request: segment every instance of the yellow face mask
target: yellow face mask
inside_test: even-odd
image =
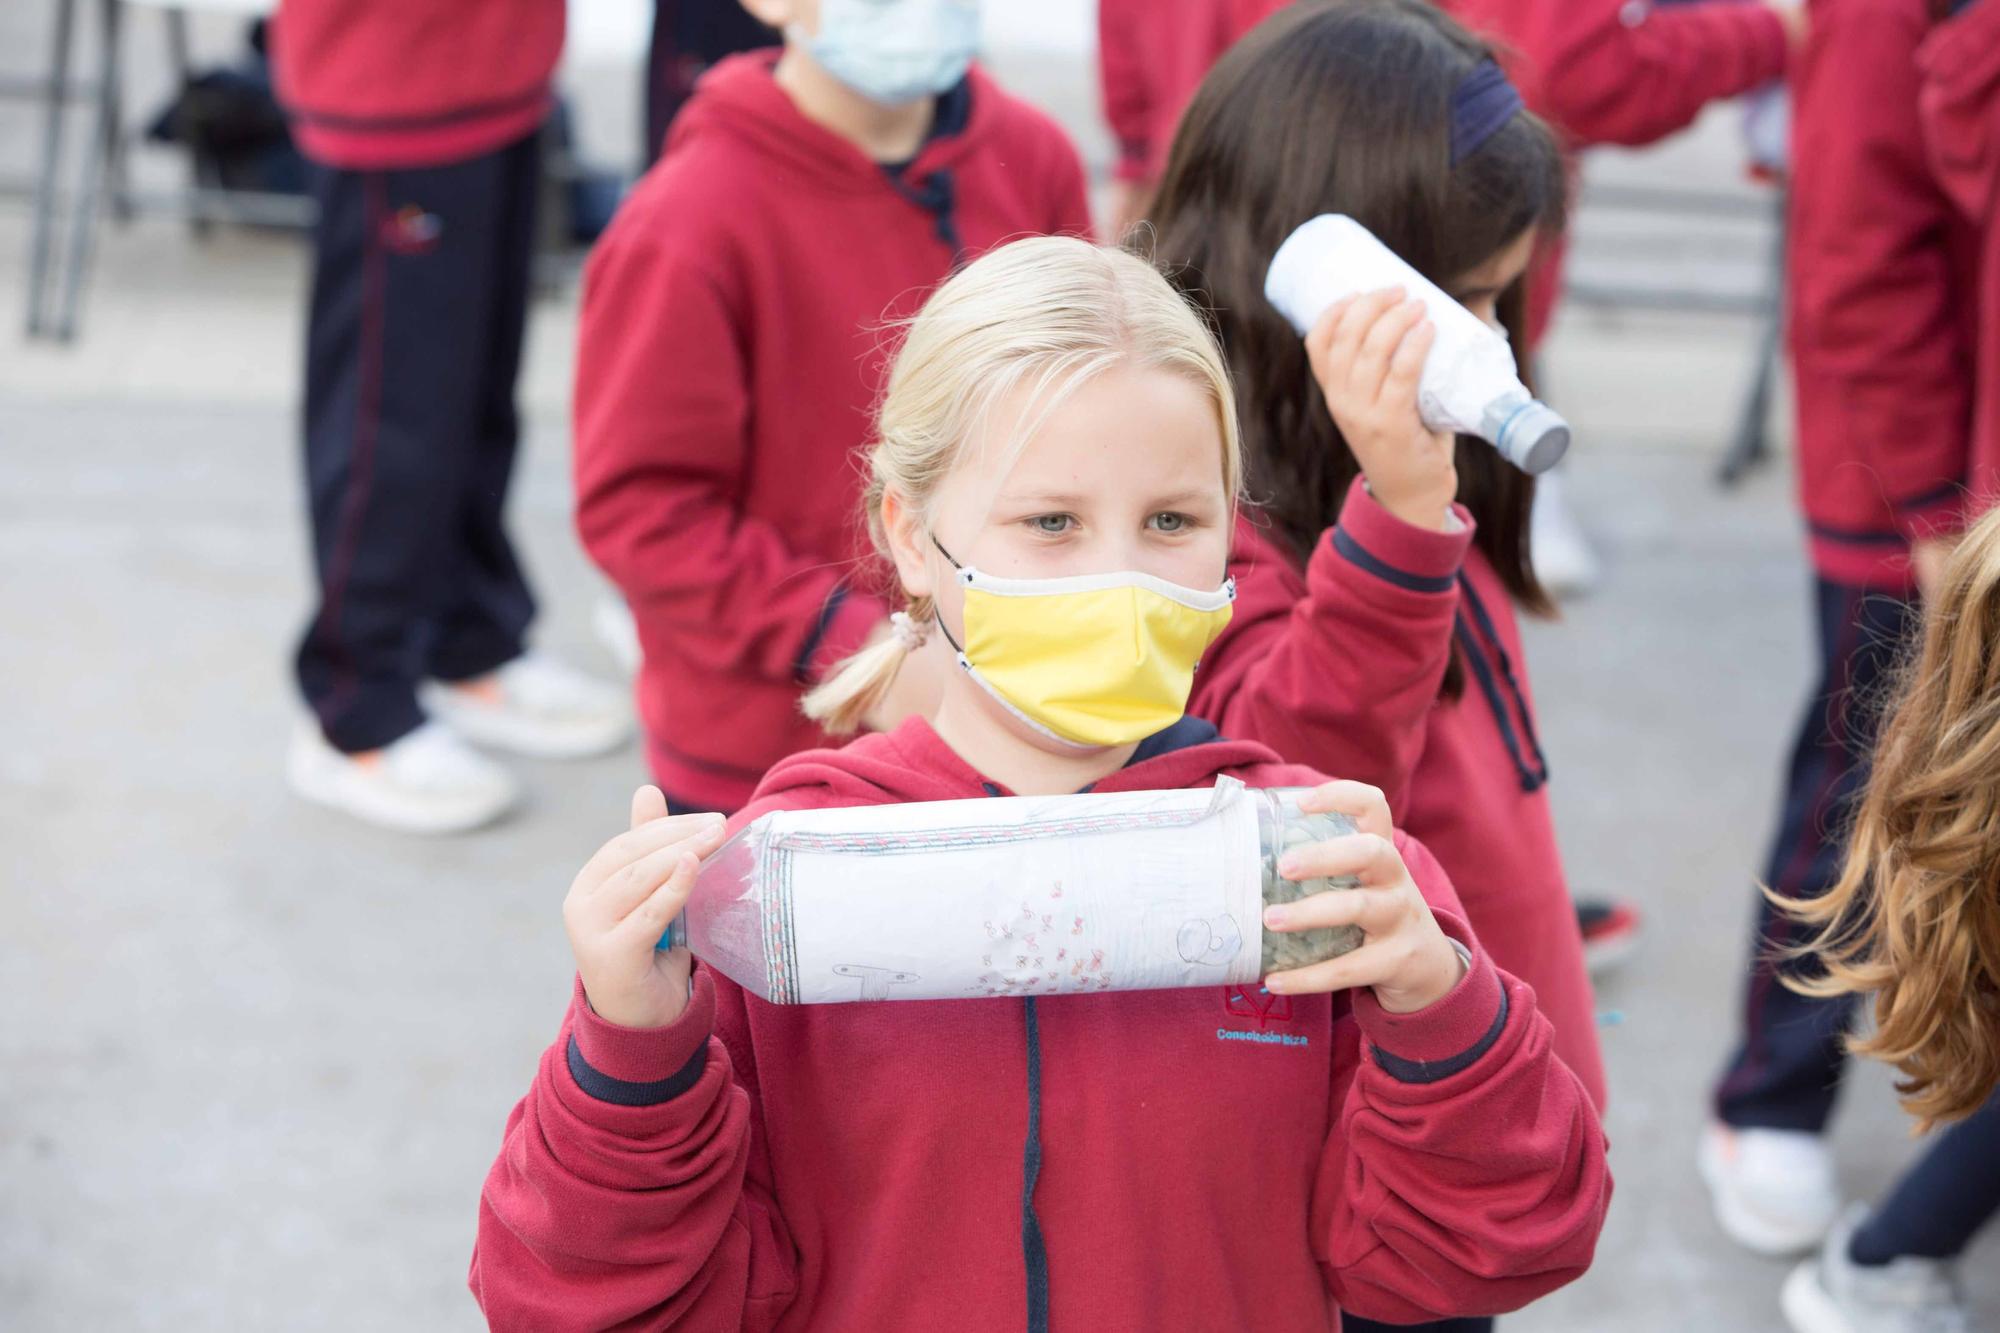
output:
[[[1131,744],[1168,727],[1184,715],[1198,661],[1229,621],[1236,591],[1232,578],[1208,593],[1134,571],[1049,579],[1008,579],[963,567],[939,544],[963,589],[964,645],[960,646],[944,631],[969,675],[1017,716],[1045,734],[1083,748]]]

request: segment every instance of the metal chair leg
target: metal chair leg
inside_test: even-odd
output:
[[[54,335],[63,342],[74,338],[78,312],[91,261],[100,204],[110,159],[118,149],[121,131],[122,27],[122,0],[101,0],[102,42],[96,123],[89,145],[80,200],[73,217],[66,275]]]
[[[53,267],[56,199],[60,193],[61,146],[69,96],[69,72],[76,0],[56,0],[54,42],[45,94],[43,139],[40,170],[36,185],[30,256],[26,332],[30,339],[46,334],[46,303],[49,278]]]
[[[194,75],[186,11],[171,7],[164,12],[170,57],[177,91],[184,96]],[[187,155],[190,189],[198,193],[220,188],[221,182],[214,172],[208,146],[197,133],[184,126],[187,136],[183,143]],[[213,220],[199,208],[190,211],[188,223],[191,232],[198,240],[207,240],[214,231]]]

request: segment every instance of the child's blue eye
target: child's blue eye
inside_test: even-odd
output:
[[[1187,515],[1173,512],[1163,512],[1153,516],[1151,522],[1157,532],[1176,533],[1186,530],[1190,525]]]
[[[1029,521],[1036,531],[1048,535],[1060,535],[1068,530],[1074,522],[1073,516],[1066,514],[1046,514],[1036,516]]]

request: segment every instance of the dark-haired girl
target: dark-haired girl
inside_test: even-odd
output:
[[[1419,0],[1297,4],[1259,27],[1217,64],[1182,120],[1154,211],[1157,261],[1215,322],[1239,393],[1249,495],[1262,512],[1239,526],[1232,569],[1239,591],[1235,618],[1203,664],[1191,709],[1231,734],[1265,741],[1289,758],[1383,787],[1392,807],[1449,867],[1477,933],[1504,965],[1531,983],[1555,1026],[1557,1050],[1602,1105],[1604,1084],[1579,936],[1552,827],[1544,757],[1514,614],[1548,609],[1526,549],[1532,482],[1481,441],[1428,432],[1415,409],[1416,382],[1432,337],[1420,306],[1395,292],[1372,293],[1331,308],[1303,343],[1261,293],[1268,261],[1292,229],[1318,213],[1348,213],[1480,316],[1518,337],[1523,317],[1522,273],[1536,243],[1563,224],[1564,172],[1556,141],[1497,74],[1488,47]]]

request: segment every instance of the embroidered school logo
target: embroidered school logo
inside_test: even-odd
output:
[[[1224,989],[1224,1008],[1229,1017],[1254,1021],[1257,1029],[1247,1030],[1219,1027],[1216,1033],[1217,1041],[1249,1042],[1254,1044],[1303,1047],[1309,1045],[1309,1036],[1266,1030],[1271,1023],[1290,1023],[1293,1019],[1291,997],[1261,993],[1242,986],[1231,986]]]
[[[1273,1022],[1290,1022],[1292,1018],[1291,996],[1260,993],[1243,986],[1229,986],[1224,989],[1224,1010],[1233,1017],[1255,1020],[1260,1032]]]
[[[416,205],[407,205],[383,221],[380,231],[382,245],[391,252],[404,255],[422,255],[435,249],[441,237],[444,223],[439,216]]]

